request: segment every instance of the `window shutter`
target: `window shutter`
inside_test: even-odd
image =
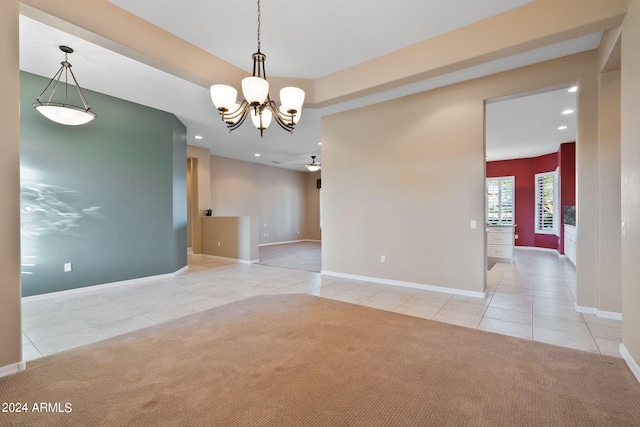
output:
[[[556,206],[557,202],[557,181],[555,171],[548,173],[535,174],[536,204],[536,232],[541,233],[555,233],[557,221],[557,210]]]
[[[486,218],[487,224],[496,225],[512,225],[514,222],[514,189],[515,177],[509,177],[486,178],[486,208],[487,206]]]

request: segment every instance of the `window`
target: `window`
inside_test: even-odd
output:
[[[558,169],[554,172],[535,174],[535,198],[536,202],[535,215],[535,232],[539,234],[558,234]]]
[[[487,224],[494,225],[514,225],[514,199],[515,177],[511,176],[507,177],[486,178],[486,216]]]

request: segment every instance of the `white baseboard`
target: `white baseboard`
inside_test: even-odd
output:
[[[418,289],[452,294],[477,298],[486,298],[487,292],[482,292],[470,291],[452,288],[409,282],[400,281],[396,280],[362,276],[322,270],[320,274],[324,275],[354,280],[398,286],[407,287]]]
[[[622,313],[605,311],[603,310],[597,310],[596,315],[598,317],[609,319],[622,321]]]
[[[239,258],[224,257],[215,255],[205,254],[198,254],[198,256],[217,259],[229,261],[244,264],[250,264],[259,263],[259,259],[250,260],[238,259]]]
[[[574,307],[577,312],[581,313],[594,315],[598,317],[603,318],[615,320],[622,320],[622,313],[606,311],[604,310],[600,310],[594,307],[579,306],[575,301],[574,303]]]
[[[558,250],[556,249],[550,248],[546,248],[530,246],[514,246],[514,249],[520,249],[536,251],[552,252],[560,256],[564,254],[560,254]]]
[[[295,243],[306,242],[312,242],[321,243],[321,240],[306,239],[303,239],[299,240],[286,241],[276,242],[259,244],[258,247],[278,245]]]
[[[0,367],[0,378],[3,377],[17,373],[26,369],[26,361],[22,361],[11,365],[3,366],[5,367]]]
[[[48,299],[52,297],[65,296],[90,292],[127,285],[131,285],[143,283],[151,281],[173,278],[182,273],[188,270],[188,266],[186,266],[172,273],[165,274],[133,279],[109,283],[103,284],[93,285],[72,289],[48,293],[24,297],[21,299],[24,301],[34,301],[44,299]]]
[[[188,265],[187,265],[178,270],[173,273],[168,274],[167,276],[174,277],[178,275],[183,273],[184,272],[188,271],[189,268]]]
[[[622,342],[620,345],[620,353],[622,357],[625,361],[632,372],[636,379],[640,382],[640,367],[636,361],[633,358],[629,352],[626,348]]]
[[[299,240],[286,241],[267,243],[260,244],[257,246],[261,247],[266,246],[271,246],[285,244],[298,243],[306,241],[303,239]]]

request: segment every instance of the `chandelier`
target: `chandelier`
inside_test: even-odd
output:
[[[301,89],[294,87],[286,87],[280,90],[280,107],[269,97],[269,84],[266,78],[265,66],[266,56],[260,51],[261,43],[261,35],[260,31],[261,17],[260,0],[257,0],[257,52],[252,55],[253,63],[253,72],[251,77],[247,77],[242,80],[242,90],[244,98],[240,104],[236,103],[237,95],[237,90],[233,87],[221,84],[215,84],[210,87],[211,98],[223,121],[231,132],[241,126],[249,115],[255,127],[260,130],[261,137],[273,118],[284,129],[291,133],[300,118],[302,106],[304,102],[305,92]]]
[[[50,81],[45,88],[32,105],[37,111],[47,118],[55,122],[65,125],[81,125],[89,122],[95,118],[96,114],[89,109],[91,109],[71,69],[71,65],[68,61],[67,55],[74,52],[72,48],[65,46],[59,46],[60,50],[65,53],[65,59],[61,64],[60,68]],[[81,107],[73,105],[69,103],[69,92],[68,77],[70,73],[83,106]],[[52,101],[59,84],[64,73],[64,100],[61,102]],[[51,93],[46,101],[42,101],[42,98],[51,86]]]

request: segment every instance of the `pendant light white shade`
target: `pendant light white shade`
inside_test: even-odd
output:
[[[315,160],[316,156],[311,156],[312,160],[312,163],[308,164],[305,165],[305,166],[309,171],[314,172],[315,172],[321,169],[321,164],[316,162]]]
[[[305,93],[302,89],[295,87],[285,87],[280,90],[280,95],[281,107],[282,105],[281,111],[286,112],[291,111],[289,110],[301,111],[304,101],[305,97]]]
[[[267,129],[270,124],[272,120],[272,112],[268,109],[263,110],[261,114],[257,113],[257,112],[254,108],[251,112],[251,118],[254,125],[257,129]]]
[[[215,84],[210,87],[210,93],[212,101],[216,107],[220,111],[235,111],[234,106],[235,104],[236,106],[237,90],[231,86],[220,84]]]
[[[253,76],[251,77],[247,77],[242,80],[242,89],[245,100],[251,105],[259,105],[263,103],[266,99],[268,95],[269,89],[269,85],[268,81],[262,78]]]
[[[80,109],[76,109],[72,106],[52,105],[40,105],[34,107],[37,111],[50,120],[65,125],[70,125],[74,126],[86,124],[97,116],[93,113]]]
[[[48,119],[57,123],[65,125],[77,126],[85,124],[93,120],[97,115],[91,109],[79,84],[76,79],[71,65],[68,61],[68,55],[75,51],[68,46],[60,45],[59,49],[65,53],[65,59],[61,62],[61,66],[52,79],[48,83],[32,105],[38,112]],[[73,101],[69,99],[69,87],[68,76],[71,76],[78,96],[78,100],[82,102],[82,107],[71,104]],[[56,95],[56,90],[59,86],[63,87],[57,92],[63,96]],[[45,95],[49,89],[51,89],[47,98]]]

